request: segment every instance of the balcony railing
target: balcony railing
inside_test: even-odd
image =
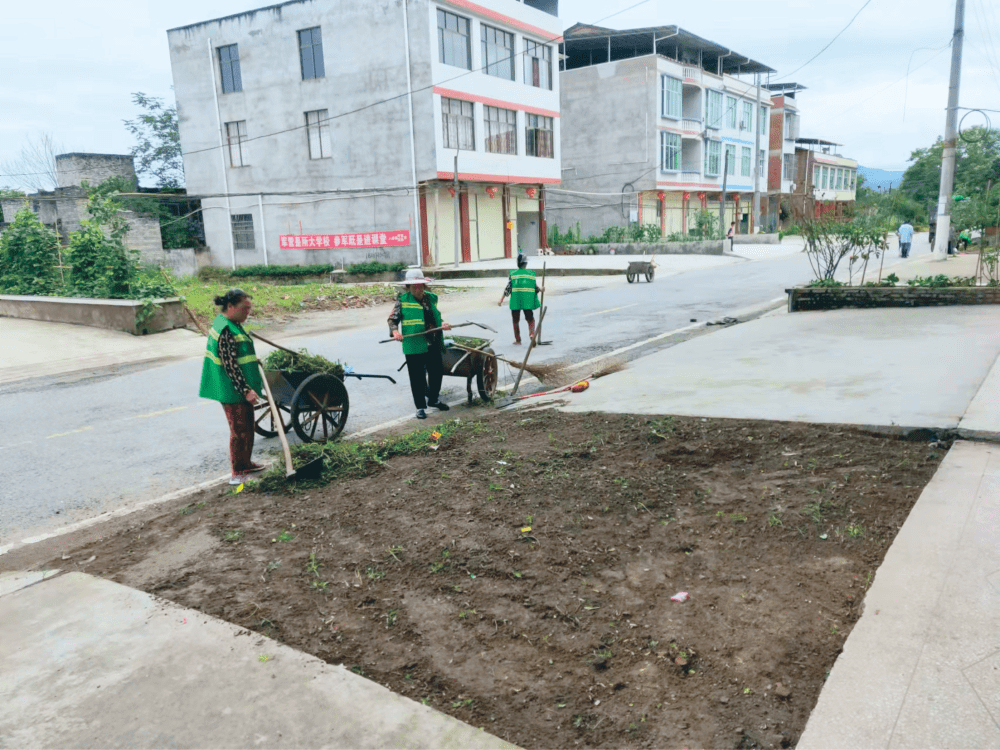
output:
[[[701,69],[696,67],[684,66],[683,69],[683,76],[685,80],[692,80],[700,84],[702,80],[702,73]]]
[[[697,131],[699,134],[703,128],[702,121],[698,119],[686,119],[686,118],[681,121],[681,128],[685,131]]]

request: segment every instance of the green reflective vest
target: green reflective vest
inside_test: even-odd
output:
[[[201,380],[199,396],[225,403],[239,403],[245,401],[245,394],[237,392],[231,380],[226,373],[219,355],[219,337],[222,331],[229,327],[236,343],[238,363],[249,387],[259,395],[263,394],[263,386],[257,358],[252,339],[240,325],[229,320],[226,316],[218,314],[209,333]]]
[[[402,316],[400,331],[405,336],[415,333],[420,333],[426,329],[423,304],[408,292],[404,292],[400,297]],[[402,345],[404,355],[427,353],[428,349],[428,336],[413,336],[409,338],[403,338]],[[424,296],[429,300],[435,323],[434,327],[441,327],[441,316],[437,308],[437,295],[425,291]]]
[[[526,269],[518,269],[510,272],[511,285],[510,310],[534,310],[541,306],[535,291],[535,271]]]

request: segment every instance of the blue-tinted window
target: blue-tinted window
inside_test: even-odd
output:
[[[218,47],[218,52],[221,75],[222,92],[223,94],[243,91],[240,67],[238,44]]]
[[[306,80],[325,77],[325,68],[323,54],[321,31],[319,27],[298,31],[302,78]]]

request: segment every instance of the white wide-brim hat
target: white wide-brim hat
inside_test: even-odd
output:
[[[430,284],[435,281],[431,278],[425,277],[421,269],[419,268],[411,268],[407,270],[404,280],[398,284],[406,286],[414,284]]]

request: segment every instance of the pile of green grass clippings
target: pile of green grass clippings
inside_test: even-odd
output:
[[[454,343],[460,346],[481,350],[486,348],[490,344],[490,340],[486,339],[472,337],[452,336],[448,336],[446,337],[454,341]]]
[[[331,374],[342,380],[344,376],[344,365],[338,361],[331,361],[319,355],[310,354],[307,349],[302,348],[295,354],[279,349],[272,352],[264,359],[264,366],[266,370],[280,370],[300,372],[310,374]]]

